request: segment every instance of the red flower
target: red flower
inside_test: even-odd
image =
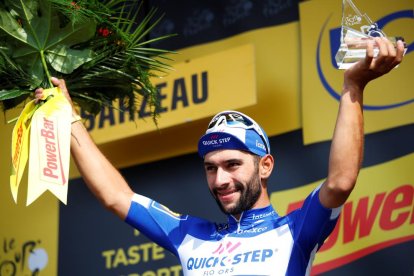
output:
[[[72,1],[70,4],[73,9],[78,9],[76,10],[80,9],[80,6],[74,1]]]
[[[107,37],[112,34],[112,30],[111,32],[108,28],[100,27],[98,30],[98,35],[105,37]]]

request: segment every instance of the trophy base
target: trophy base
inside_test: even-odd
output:
[[[372,37],[367,38],[354,38],[348,39],[343,43],[341,45],[335,57],[336,62],[339,70],[340,69],[346,70],[356,63],[366,57],[366,50],[368,41],[373,40]],[[407,46],[403,38],[399,37],[387,37],[394,45],[396,48],[396,42],[401,39],[404,43],[405,48],[404,53],[405,54],[407,50]],[[374,43],[374,58],[378,56],[379,51],[378,47]]]
[[[350,50],[347,46],[343,47],[341,46],[336,55],[335,58],[338,68],[338,69],[345,70],[349,68],[356,63],[366,57],[366,50],[364,49],[356,49]],[[374,50],[374,56],[375,58],[378,54],[379,50],[376,47]]]

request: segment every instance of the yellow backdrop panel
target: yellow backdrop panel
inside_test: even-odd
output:
[[[174,65],[174,71],[170,72],[166,77],[153,80],[155,85],[159,85],[159,89],[161,96],[161,103],[162,115],[158,121],[158,128],[161,129],[192,121],[213,115],[217,110],[226,109],[239,109],[256,103],[256,87],[254,49],[253,45],[249,44],[212,54],[178,63]],[[97,123],[90,133],[97,144],[103,143],[147,132],[157,130],[156,126],[150,121],[146,123],[134,121],[119,123],[119,116],[126,116],[120,112],[111,112],[106,110],[94,119],[107,124],[101,124],[101,129]],[[150,110],[141,104],[143,109]],[[111,126],[110,121],[115,122]]]
[[[250,115],[263,126],[269,136],[277,135],[300,128],[299,73],[299,22],[295,22],[275,27],[260,29],[248,32],[226,39],[179,50],[179,54],[174,56],[177,65],[181,66],[187,61],[195,61],[224,51],[232,55],[235,48],[248,44],[253,45],[254,55],[256,103],[239,109]],[[251,78],[251,71],[240,72],[236,79],[227,78],[227,75],[232,76],[233,72],[224,72],[218,68],[213,68],[222,74],[220,83],[227,83],[228,89],[214,88],[219,90],[215,99],[210,101],[215,105],[209,104],[208,108],[203,108],[198,105],[193,105],[191,114],[186,114],[182,111],[162,113],[159,121],[161,126],[167,121],[169,126],[174,122],[174,126],[163,128],[158,131],[152,131],[101,144],[100,147],[108,158],[118,167],[124,167],[197,151],[197,143],[199,138],[205,131],[211,115],[224,109],[236,108],[234,102],[245,93],[241,90],[250,91],[251,87],[240,87],[237,83],[243,83],[244,78]],[[129,130],[121,129],[127,133],[138,132],[137,128],[146,128],[155,129],[151,119],[147,118],[144,123],[141,119],[135,124],[129,126]],[[244,62],[233,59],[230,64],[242,64]],[[186,72],[197,72],[190,65]],[[77,172],[72,170],[72,176],[76,176]],[[226,64],[218,64],[220,66],[228,68]],[[239,70],[232,66],[228,70]],[[236,56],[237,59],[246,59],[241,56]],[[105,138],[95,137],[99,140]]]

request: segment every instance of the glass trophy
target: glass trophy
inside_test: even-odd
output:
[[[342,11],[342,24],[340,42],[340,46],[335,57],[338,69],[347,69],[360,60],[365,58],[367,43],[375,37],[386,37],[396,45],[397,40],[401,40],[404,41],[402,37],[389,37],[379,28],[377,24],[370,19],[367,14],[362,14],[351,0],[343,0]],[[374,57],[376,57],[379,51],[374,43]],[[407,50],[407,46],[404,42],[405,48],[404,54]]]

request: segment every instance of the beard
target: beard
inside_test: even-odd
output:
[[[240,214],[245,211],[251,209],[257,201],[261,194],[262,190],[261,184],[261,180],[258,174],[254,173],[252,177],[247,181],[245,185],[239,182],[235,183],[235,189],[241,193],[239,200],[231,207],[224,207],[218,198],[217,191],[213,191],[213,195],[218,205],[222,211],[226,214],[236,215]]]

